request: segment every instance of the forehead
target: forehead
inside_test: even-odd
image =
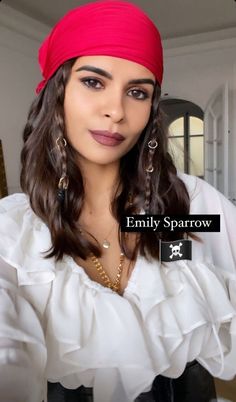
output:
[[[98,67],[105,70],[111,74],[111,75],[122,74],[129,76],[133,78],[152,78],[155,82],[155,77],[153,73],[148,69],[144,66],[135,62],[126,59],[110,56],[103,56],[97,55],[99,56],[84,56],[78,57],[73,67],[74,71],[75,70],[82,66],[87,65],[91,66]]]

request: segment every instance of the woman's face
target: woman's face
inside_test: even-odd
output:
[[[85,158],[91,162],[103,165],[116,162],[134,146],[148,122],[150,114],[155,81],[155,76],[147,68],[134,62],[119,58],[108,56],[84,56],[77,59],[72,68],[71,74],[65,90],[64,110],[67,138],[72,147],[78,152],[78,160],[82,162]]]

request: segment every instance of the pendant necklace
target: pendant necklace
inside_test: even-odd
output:
[[[102,247],[106,249],[108,249],[110,246],[110,242],[107,240],[105,238],[102,244]]]
[[[102,247],[106,249],[108,249],[110,246],[111,245],[108,239],[115,225],[116,224],[114,224],[108,234],[104,239],[102,242]]]
[[[108,239],[115,225],[115,223],[112,227],[112,228],[108,234],[104,239],[102,243],[102,247],[105,249],[108,249],[110,246],[111,245]],[[133,204],[133,198],[132,193],[129,192],[128,197],[128,202],[129,206],[132,206]]]
[[[114,228],[115,224],[114,224],[108,234],[103,240],[102,243],[101,242],[103,248],[105,249],[109,249],[111,244],[109,240],[108,239]],[[81,229],[79,229],[80,233],[83,234],[83,230]]]

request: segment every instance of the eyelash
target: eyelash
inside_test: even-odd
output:
[[[96,89],[94,90],[98,90],[101,88],[95,88],[95,86],[89,85],[85,83],[91,81],[95,82],[95,84],[98,83],[101,85],[102,85],[101,81],[95,78],[89,78],[88,77],[80,79],[81,82],[89,88]],[[143,97],[141,98],[135,97],[134,95],[134,99],[139,100],[145,100],[150,97],[149,96],[147,92],[143,90],[141,90],[137,88],[133,88],[129,90],[135,91],[141,93]]]

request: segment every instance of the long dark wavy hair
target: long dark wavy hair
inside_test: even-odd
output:
[[[71,73],[71,69],[76,59],[71,59],[64,63],[57,71],[33,102],[29,111],[28,120],[23,132],[24,144],[21,155],[22,168],[21,173],[21,188],[29,197],[31,206],[36,215],[41,218],[50,230],[52,245],[45,258],[54,257],[58,260],[62,259],[64,254],[80,257],[85,260],[92,251],[99,258],[102,252],[99,244],[89,240],[80,232],[78,223],[84,200],[84,188],[82,175],[76,160],[76,152],[69,143],[66,147],[58,147],[56,143],[57,138],[67,138],[64,116],[64,104],[65,88]],[[146,206],[150,214],[189,214],[190,204],[189,196],[185,185],[177,175],[176,169],[167,148],[168,135],[163,122],[163,113],[160,106],[160,86],[156,84],[153,96],[150,118],[137,143],[120,161],[120,177],[111,206],[112,213],[119,223],[122,215],[128,215],[136,213]],[[119,239],[121,247],[127,257],[132,260],[136,258],[138,252],[147,258],[152,257],[159,260],[159,239],[166,240],[172,240],[184,238],[185,232],[144,232],[137,235],[136,248],[131,250],[128,246],[125,233],[119,232]],[[63,204],[58,201],[58,181],[66,171],[69,178],[69,187]],[[158,147],[151,161],[148,142],[155,138],[158,142]],[[146,174],[146,168],[151,162],[155,170],[150,174]],[[191,237],[198,240],[196,235],[189,233]],[[133,203],[127,202],[131,194]]]

